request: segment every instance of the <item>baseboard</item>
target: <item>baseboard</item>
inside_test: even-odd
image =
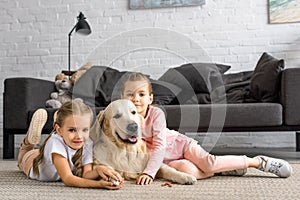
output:
[[[218,147],[220,148],[214,148],[209,152],[215,155],[246,155],[250,157],[253,157],[257,155],[264,155],[274,157],[291,160],[298,159],[300,159],[300,152],[296,152],[296,149],[294,148],[226,148],[222,148]]]

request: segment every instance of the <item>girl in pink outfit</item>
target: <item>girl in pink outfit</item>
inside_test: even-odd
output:
[[[143,137],[151,154],[147,165],[142,174],[137,178],[136,183],[142,185],[147,184],[151,184],[162,163],[165,163],[178,170],[193,175],[198,179],[202,179],[210,177],[217,173],[233,175],[244,175],[248,167],[256,168],[262,171],[273,173],[280,177],[289,177],[292,172],[291,166],[284,160],[272,158],[264,156],[257,156],[253,158],[250,158],[246,156],[234,156],[230,155],[222,156],[218,156],[212,155],[204,150],[197,142],[197,141],[173,130],[169,130],[166,126],[166,122],[164,112],[159,108],[151,105],[153,100],[152,86],[150,80],[144,75],[140,73],[130,73],[126,79],[123,86],[121,97],[132,101],[135,105],[139,114],[144,117]]]

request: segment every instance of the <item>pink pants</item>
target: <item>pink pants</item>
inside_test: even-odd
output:
[[[246,169],[249,165],[248,161],[246,156],[232,156],[234,155],[218,156],[212,155],[205,151],[201,146],[196,143],[198,142],[181,134],[175,139],[175,143],[173,143],[171,152],[167,150],[167,158],[163,162],[174,168],[180,171],[190,174],[194,176],[198,179],[202,179],[207,178],[212,176],[216,173],[233,170],[242,169]]]
[[[25,144],[24,139],[23,141],[20,148],[18,156],[18,165],[19,169],[23,171],[28,177],[31,169],[33,165],[33,161],[35,157],[37,157],[39,153],[39,149],[34,149],[34,145],[30,144]]]

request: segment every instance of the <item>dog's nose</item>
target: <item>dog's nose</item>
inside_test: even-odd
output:
[[[130,123],[129,125],[128,123],[127,130],[130,132],[136,132],[138,128],[138,127],[137,123]]]

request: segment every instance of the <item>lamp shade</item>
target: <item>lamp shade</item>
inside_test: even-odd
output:
[[[76,25],[76,30],[74,30],[78,33],[85,35],[87,35],[91,33],[91,29],[89,25],[85,19],[86,19],[81,11],[78,17],[77,16],[78,22]]]

